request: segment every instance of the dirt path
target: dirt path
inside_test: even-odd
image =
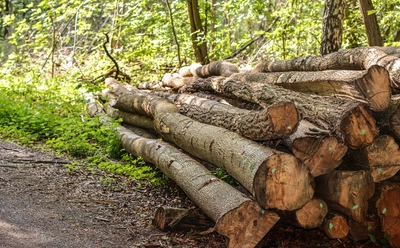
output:
[[[225,242],[223,238],[215,234],[204,236],[188,235],[181,233],[164,233],[153,227],[151,221],[157,207],[162,205],[190,207],[190,202],[172,183],[169,190],[163,189],[153,189],[148,185],[141,185],[137,182],[121,177],[114,177],[112,185],[106,185],[101,182],[111,177],[105,173],[97,170],[92,171],[81,169],[70,172],[65,171],[67,160],[53,155],[25,149],[10,143],[0,141],[0,248],[77,247],[211,247],[225,247]]]

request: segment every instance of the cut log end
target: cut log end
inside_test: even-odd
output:
[[[290,102],[279,102],[281,103],[275,104],[268,109],[268,113],[271,119],[273,126],[274,132],[282,134],[286,136],[292,134],[296,128],[299,122],[299,113],[295,106],[295,104]]]
[[[276,213],[262,209],[258,204],[252,201],[246,201],[239,207],[227,213],[218,220],[216,226],[216,231],[229,239],[229,247],[236,247],[240,248],[249,247],[255,247],[261,240],[271,229],[276,224],[280,218]]]
[[[347,235],[349,231],[349,227],[345,218],[345,217],[342,216],[338,214],[333,214],[333,215],[326,218],[322,227],[323,230],[328,237],[332,239],[336,239],[345,238]]]
[[[284,153],[277,153],[270,158],[266,163],[260,166],[254,178],[254,186],[255,192],[254,194],[258,202],[265,208],[275,208],[281,210],[295,210],[300,208],[313,198],[314,190],[314,181],[306,166],[292,155]]]
[[[341,164],[343,158],[347,151],[347,147],[342,143],[338,142],[337,137],[316,137],[307,136],[296,139],[293,143],[292,148],[293,154],[302,161],[308,168],[313,176],[316,177],[330,172],[336,168]]]
[[[296,211],[295,216],[296,214],[296,220],[299,226],[306,229],[311,229],[316,228],[322,225],[325,217],[328,212],[328,207],[326,203],[322,200],[320,199],[313,199],[300,209]]]
[[[393,188],[389,189],[383,191],[377,203],[377,207],[379,215],[382,220],[383,230],[386,233],[390,236],[389,240],[393,247],[400,247],[400,207],[399,209],[400,203],[400,190],[398,186]]]
[[[358,85],[365,97],[368,101],[371,109],[376,112],[380,112],[385,110],[389,107],[391,95],[390,77],[388,71],[383,67],[376,65],[370,67],[365,75],[357,80],[356,79],[356,84]]]
[[[365,147],[369,145],[373,142],[379,131],[378,131],[375,120],[372,116],[370,110],[364,105],[359,105],[351,110],[346,117],[342,120],[340,128],[344,137],[344,141],[350,148],[355,149]]]

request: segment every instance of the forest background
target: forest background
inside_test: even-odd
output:
[[[164,73],[176,71],[179,67],[196,62],[206,63],[210,61],[227,60],[241,67],[251,67],[261,60],[272,60],[288,59],[311,54],[320,54],[323,33],[324,11],[326,2],[341,4],[344,10],[342,31],[341,48],[351,48],[370,45],[359,5],[365,0],[329,1],[294,0],[290,1],[279,0],[269,1],[231,0],[227,1],[207,0],[165,0],[155,1],[117,0],[113,1],[87,0],[81,1],[59,0],[1,0],[0,6],[0,135],[5,139],[9,139],[23,144],[52,150],[81,160],[66,169],[73,170],[75,166],[83,165],[89,168],[95,166],[108,171],[150,181],[158,185],[163,179],[152,166],[143,166],[144,162],[125,153],[112,130],[114,126],[102,127],[98,119],[89,119],[84,108],[92,93],[102,90],[104,79],[115,64],[106,56],[105,48],[116,59],[121,70],[132,78],[131,84],[135,85],[140,82],[160,80]],[[382,41],[385,46],[400,46],[400,7],[396,0],[372,0],[373,9],[367,10],[367,15],[376,17]],[[109,37],[108,43],[105,34]]]

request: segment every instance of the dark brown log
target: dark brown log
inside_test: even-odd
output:
[[[144,138],[123,127],[118,127],[117,132],[121,140],[121,143],[126,151],[137,157],[141,157],[146,161],[155,165],[166,175],[178,185],[193,202],[203,210],[206,215],[216,222],[216,231],[229,238],[229,247],[254,247],[269,231],[280,218],[276,213],[262,209],[258,204],[225,182],[214,176],[203,166],[191,157],[185,154],[175,147],[165,142],[155,139],[150,139]],[[94,103],[89,103],[87,108],[90,115],[101,114],[101,108]],[[100,116],[105,124],[110,121],[110,117],[104,115]]]
[[[155,129],[164,139],[173,143],[194,156],[224,169],[250,192],[254,195],[257,201],[265,208],[275,208],[283,210],[292,210],[300,208],[312,198],[314,192],[313,185],[313,179],[305,165],[290,154],[280,152],[252,141],[226,129],[201,123],[182,115],[174,104],[167,100],[159,97],[137,93],[131,93],[120,96],[114,107],[124,111],[130,111],[142,113],[153,117],[155,121]]]
[[[158,208],[153,219],[152,224],[158,228],[163,231],[205,231],[209,229],[214,227],[214,222],[199,211],[199,209],[186,209],[163,206]]]
[[[377,219],[377,216],[368,216],[365,218],[367,219],[362,222],[358,222],[352,219],[348,220],[349,229],[348,238],[353,239],[351,240],[358,241],[365,240],[369,238],[369,235],[373,235],[374,237],[378,236],[375,233],[375,232],[379,226],[379,219]]]
[[[292,102],[279,102],[271,105],[260,111],[251,111],[234,107],[230,105],[186,94],[181,94],[177,95],[169,95],[168,99],[174,102],[179,108],[181,113],[199,122],[217,126],[225,128],[253,140],[267,140],[281,138],[289,135],[296,130],[300,117],[299,113]]]
[[[287,138],[284,139],[284,145],[290,149],[294,155],[302,161],[307,167],[312,175],[315,177],[331,172],[342,163],[342,159],[345,155],[348,149],[344,144],[338,141],[336,137],[329,136],[329,131],[319,129],[311,123],[305,120],[301,120],[295,132]]]
[[[369,170],[374,182],[378,182],[389,179],[395,175],[400,169],[400,149],[398,145],[392,137],[387,135],[382,135],[375,139],[375,141],[369,146],[361,149],[348,152],[344,158],[344,162],[342,166],[348,170],[355,170],[360,169]]]
[[[376,126],[375,119],[373,118],[369,109],[365,104],[352,100],[303,94],[282,88],[276,85],[259,83],[246,84],[230,78],[214,77],[215,78],[198,79],[191,84],[181,88],[182,92],[189,91],[189,92],[202,90],[213,91],[233,98],[237,98],[259,104],[264,107],[275,102],[284,101],[293,101],[298,109],[305,119],[322,129],[329,130],[343,142],[350,147],[354,149],[367,146],[371,144],[378,133]]]
[[[291,223],[297,226],[307,229],[312,229],[320,227],[323,223],[326,216],[328,212],[328,207],[326,203],[321,199],[317,199],[315,198],[310,201],[303,207],[295,211],[287,212],[286,215]]]
[[[229,62],[223,61],[218,61],[216,62],[211,62],[211,63],[195,69],[193,74],[195,77],[199,77],[204,78],[212,76],[221,76],[228,77],[233,74],[239,72],[239,69],[233,64]]]
[[[367,215],[368,205],[368,199],[373,196],[375,188],[372,177],[368,171],[332,171],[334,172],[315,178],[316,186],[316,196],[320,197],[326,201],[331,208],[340,212],[352,218],[356,221],[360,222],[364,221]]]
[[[400,95],[392,95],[390,104],[386,111],[378,113],[373,113],[373,115],[377,122],[377,124],[382,134],[388,134],[394,137],[395,139],[400,140],[400,107],[399,109],[400,103]]]
[[[372,65],[368,70],[362,71],[338,70],[316,71],[303,71],[281,72],[259,73],[243,73],[231,75],[231,78],[238,80],[244,83],[253,83],[253,82],[274,84],[290,90],[311,94],[324,96],[343,97],[351,99],[356,99],[368,103],[372,110],[377,112],[382,111],[388,108],[390,102],[391,94],[390,79],[388,71],[384,68],[377,65]]]
[[[383,67],[389,72],[391,79],[391,87],[395,90],[400,90],[400,59],[394,56],[389,55],[379,49],[372,47],[358,47],[360,48],[348,49],[344,49],[322,56],[307,56],[296,58],[292,60],[269,62],[262,62],[255,67],[254,71],[259,72],[295,71],[311,71],[334,70],[364,70],[369,68],[374,65],[378,65]]]
[[[389,186],[382,190],[380,197],[376,205],[378,212],[380,218],[382,223],[383,231],[390,236],[389,240],[390,244],[394,247],[400,247],[400,207],[399,209],[400,203],[400,188],[398,184],[393,186]]]
[[[346,218],[343,216],[337,213],[328,213],[321,228],[329,238],[334,239],[339,239],[344,238],[348,235],[349,229]]]

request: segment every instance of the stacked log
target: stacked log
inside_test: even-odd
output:
[[[398,221],[399,180],[392,182],[399,175],[400,157],[398,122],[400,114],[398,97],[391,93],[400,90],[400,61],[398,57],[387,55],[381,48],[359,48],[344,50],[323,56],[308,56],[287,61],[261,62],[254,71],[242,73],[233,65],[225,61],[215,62],[205,66],[195,65],[183,68],[175,75],[167,75],[164,81],[153,87],[140,84],[137,88],[122,84],[112,79],[106,80],[110,89],[104,93],[110,101],[103,106],[110,117],[122,119],[124,123],[150,130],[162,138],[163,142],[144,135],[139,130],[129,131],[120,131],[121,141],[127,151],[154,164],[181,187],[192,200],[216,223],[214,230],[230,239],[229,247],[254,247],[279,219],[278,214],[289,223],[307,229],[320,228],[332,239],[349,237],[354,240],[361,240],[387,233],[393,246],[400,247]],[[221,167],[247,191],[240,195],[216,178],[199,165],[196,159]],[[167,225],[174,226],[180,221],[190,215],[191,211],[165,208],[159,210],[155,223],[163,230]],[[170,152],[180,154],[178,158]]]

